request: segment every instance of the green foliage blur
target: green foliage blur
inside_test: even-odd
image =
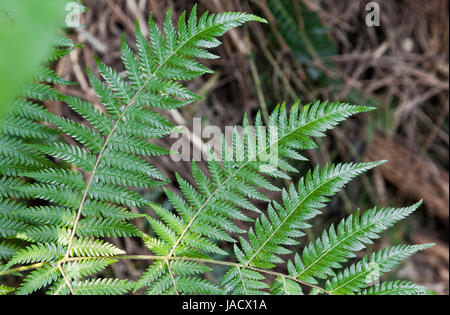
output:
[[[12,99],[19,94],[22,88],[30,78],[40,63],[44,61],[52,42],[54,42],[64,26],[65,17],[68,12],[64,11],[68,0],[0,0],[0,124],[8,110]]]

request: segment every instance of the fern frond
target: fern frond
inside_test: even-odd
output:
[[[34,225],[51,225],[65,227],[71,227],[75,219],[75,213],[71,210],[66,208],[54,206],[41,206],[37,207],[29,207],[21,209],[15,209],[10,211],[10,215],[16,218]]]
[[[74,292],[78,295],[119,295],[129,292],[133,287],[133,282],[127,280],[111,279],[101,279],[93,280],[95,279],[90,279],[79,282],[75,282],[73,285]]]
[[[120,206],[114,205],[99,201],[93,200],[88,200],[85,204],[82,214],[88,218],[104,217],[108,219],[119,220],[125,220],[135,219],[140,217],[144,217],[145,215],[140,214],[132,212],[125,208]]]
[[[41,124],[31,121],[26,118],[18,117],[12,117],[7,121],[3,122],[0,128],[0,133],[7,134],[5,135],[15,136],[28,139],[39,139],[52,138],[60,133],[51,128]]]
[[[153,283],[165,273],[166,266],[165,262],[160,260],[155,262],[148,267],[143,273],[139,279],[136,283],[134,290],[136,291],[146,286],[148,286],[152,284]]]
[[[33,199],[33,198],[45,200],[64,206],[74,209],[80,204],[81,197],[80,193],[69,188],[62,186],[53,185],[36,183],[37,184],[30,184],[18,186],[14,187],[14,191],[25,197],[29,199]]]
[[[186,294],[217,295],[222,295],[222,290],[218,286],[206,280],[194,277],[190,277],[182,276],[175,279],[177,290],[181,293]]]
[[[110,237],[140,236],[142,232],[138,230],[135,226],[127,222],[117,220],[97,218],[97,219],[86,218],[82,220],[81,219],[77,233],[80,236]]]
[[[47,264],[41,267],[30,273],[25,279],[17,291],[17,295],[25,295],[30,294],[40,289],[49,285],[60,277],[60,273],[57,267],[53,264]]]
[[[69,281],[75,281],[79,282],[79,280],[85,277],[93,275],[103,270],[113,263],[118,261],[113,259],[99,258],[92,258],[90,259],[85,259],[78,261],[71,261],[63,264],[62,267],[65,273],[66,277]],[[66,283],[63,279],[58,280],[60,281],[55,281],[53,285],[49,289],[46,293],[50,295],[67,295],[71,292]]]
[[[15,289],[11,287],[8,287],[4,285],[0,285],[0,296],[5,295],[7,295],[15,291]]]
[[[21,96],[31,99],[37,100],[40,101],[44,101],[48,100],[55,101],[59,100],[62,96],[62,93],[52,88],[51,86],[37,82],[32,82],[23,88]]]
[[[9,259],[15,255],[20,248],[20,247],[12,243],[9,243],[5,241],[1,241],[0,244],[0,260],[5,260]]]
[[[25,172],[29,172],[34,171],[41,168],[37,167],[31,166],[18,163],[18,161],[10,158],[5,158],[0,161],[0,174],[2,175],[15,177]]]
[[[16,138],[11,138],[0,134],[0,154],[5,157],[18,161],[18,164],[21,165],[39,167],[51,166],[51,163],[46,159],[44,155],[34,150],[28,146],[22,141]]]
[[[283,256],[291,253],[287,246],[296,245],[313,218],[320,214],[326,202],[352,179],[384,162],[330,165],[310,171],[294,186],[284,189],[278,187],[280,180],[291,180],[290,173],[299,173],[293,161],[306,161],[302,151],[318,147],[311,138],[320,137],[349,117],[373,108],[342,103],[317,102],[301,106],[299,101],[289,109],[283,104],[276,107],[265,125],[259,112],[253,128],[245,116],[241,127],[235,126],[230,139],[222,138],[221,152],[212,152],[205,169],[192,162],[193,183],[175,174],[181,195],[163,188],[170,205],[163,207],[148,200],[139,191],[163,187],[169,182],[148,158],[173,153],[155,142],[171,133],[175,126],[165,118],[165,111],[181,108],[200,98],[183,82],[213,71],[201,63],[202,59],[219,58],[207,50],[221,45],[218,36],[249,21],[266,21],[251,14],[230,12],[197,16],[196,6],[189,14],[183,12],[175,26],[169,9],[161,28],[149,17],[147,38],[136,23],[136,45],[131,45],[122,36],[121,49],[125,72],[120,72],[96,59],[99,78],[88,69],[89,81],[101,106],[96,106],[80,98],[64,95],[51,85],[71,84],[44,64],[14,102],[15,107],[0,129],[0,276],[13,275],[23,279],[16,293],[29,294],[44,289],[49,294],[124,294],[142,289],[148,294],[303,294],[302,285],[313,287],[309,294],[416,294],[429,293],[426,289],[407,282],[389,282],[367,288],[383,273],[389,271],[403,259],[429,245],[399,246],[380,251],[336,274],[339,268],[386,229],[412,213],[419,206],[397,209],[372,209],[362,214],[358,212],[323,233],[320,238],[306,246],[303,253],[287,264],[289,276],[267,270],[284,261]],[[135,259],[152,261],[137,282],[103,277],[107,267],[121,259]],[[157,256],[129,255],[104,239],[136,236]],[[40,103],[49,100],[64,102],[84,120],[73,120],[50,113]],[[229,266],[220,286],[207,280],[206,273],[214,270],[205,264]],[[71,41],[62,39],[49,57],[49,61],[65,55],[75,46]],[[274,202],[265,191],[281,192],[282,203]],[[138,229],[132,219],[146,218],[145,232]],[[216,261],[233,253],[238,262]],[[255,206],[254,201],[269,204],[265,213]],[[240,221],[254,224],[247,235]],[[234,244],[234,251],[225,250],[221,243]],[[0,285],[0,295],[11,292],[10,288]],[[318,280],[326,280],[326,290],[319,287]]]
[[[333,195],[353,178],[381,164],[382,162],[376,163],[350,164],[343,164],[335,166],[326,166],[321,170],[317,167],[313,172],[309,172],[306,177],[300,180],[297,190],[292,184],[288,191],[283,191],[283,206],[275,202],[268,207],[268,218],[263,214],[256,222],[254,227],[249,230],[249,242],[241,238],[241,248],[235,248],[235,252],[239,261],[246,265],[267,268],[273,267],[275,263],[284,262],[277,256],[291,253],[282,246],[298,244],[294,239],[304,235],[298,230],[310,227],[306,221],[311,219],[320,213],[319,208],[323,207],[328,197]]]
[[[150,295],[159,294],[207,294],[222,294],[222,290],[216,285],[206,280],[194,276],[199,275],[211,270],[209,267],[195,262],[183,261],[180,260],[169,263],[170,267],[170,271],[166,261],[160,260],[151,265],[144,273],[137,283],[136,282],[135,290],[148,286],[146,294]]]
[[[28,172],[21,174],[23,177],[27,177],[32,178],[37,181],[48,184],[57,185],[61,185],[72,189],[76,191],[81,191],[86,187],[83,177],[81,173],[62,169],[53,169],[49,168],[49,169],[42,170],[34,172]]]
[[[360,262],[352,265],[341,272],[331,279],[327,281],[326,288],[329,292],[336,295],[347,294],[354,294],[368,287],[373,282],[377,280],[383,274],[390,271],[394,268],[409,256],[419,251],[432,247],[435,244],[426,244],[424,245],[414,245],[410,246],[402,245],[384,249],[369,256],[365,256]]]
[[[45,83],[53,84],[68,85],[72,85],[77,84],[66,80],[65,80],[59,76],[56,72],[46,66],[42,66],[37,70],[37,74],[35,77],[36,80]]]
[[[259,295],[268,294],[264,290],[270,287],[263,281],[265,278],[262,274],[256,271],[248,269],[236,267],[232,267],[234,268],[230,268],[224,276],[221,283],[224,287],[227,294],[231,293],[237,295]]]
[[[13,189],[17,187],[23,186],[25,184],[21,179],[17,178],[2,176],[0,178],[0,197],[15,197],[20,198],[22,195]]]
[[[285,277],[277,277],[273,283],[272,284],[270,290],[271,294],[276,295],[303,295],[303,292],[301,286],[296,282],[290,279],[286,279]]]
[[[40,243],[50,243],[67,244],[70,237],[70,232],[68,229],[49,225],[51,226],[47,226],[29,227],[26,231],[16,234],[16,238],[24,240],[29,242]]]
[[[71,249],[71,253],[74,257],[75,255],[83,257],[108,257],[120,255],[125,254],[125,252],[111,244],[103,242],[102,240],[91,239],[85,238],[75,238]]]
[[[64,250],[62,246],[58,244],[48,243],[42,243],[44,244],[31,245],[23,249],[16,253],[7,265],[24,264],[39,262],[54,261],[60,258],[64,255]]]
[[[372,240],[378,238],[379,234],[408,216],[420,206],[421,202],[408,208],[394,208],[380,209],[374,208],[365,212],[360,216],[359,211],[340,222],[336,229],[332,225],[328,231],[324,231],[321,238],[319,238],[314,242],[309,243],[305,248],[301,258],[297,255],[295,259],[295,277],[303,281],[316,284],[315,278],[321,279],[325,279],[329,276],[335,276],[333,269],[341,268],[341,264],[345,262],[350,258],[356,257],[353,253],[361,250],[365,248],[365,244],[372,244]]]
[[[240,232],[230,220],[230,213],[244,221],[248,221],[244,215],[236,215],[240,208],[261,212],[248,199],[269,200],[257,190],[258,188],[278,190],[261,175],[268,175],[260,171],[267,162],[257,159],[262,153],[271,154],[271,148],[275,146],[279,147],[278,167],[272,168],[268,174],[277,178],[289,178],[280,171],[293,169],[283,158],[304,159],[296,151],[315,147],[309,136],[323,136],[323,132],[333,127],[340,121],[356,113],[370,110],[370,108],[361,107],[335,103],[331,104],[317,102],[313,105],[307,105],[300,111],[298,102],[292,107],[288,120],[285,105],[277,108],[271,116],[268,127],[270,134],[265,134],[257,128],[256,133],[246,133],[242,141],[235,130],[233,138],[233,152],[230,159],[230,152],[224,143],[222,147],[222,153],[224,157],[223,166],[214,160],[209,161],[208,167],[210,178],[193,163],[193,174],[198,190],[178,175],[177,180],[186,200],[166,190],[169,200],[182,219],[179,225],[171,232],[173,237],[178,234],[178,238],[173,246],[170,255],[177,254],[178,247],[185,245],[192,232],[202,237],[224,240],[225,235],[219,230]],[[256,128],[262,126],[261,118],[259,114],[256,121]],[[270,130],[280,130],[276,138]],[[356,169],[353,177],[363,172],[362,168],[359,173]],[[234,211],[221,211],[225,207]],[[368,169],[378,164],[364,166]],[[244,118],[244,126],[249,125]],[[252,148],[251,143],[257,145]],[[219,225],[218,217],[222,221]],[[347,182],[343,180],[342,185]]]
[[[435,295],[432,291],[424,287],[410,282],[404,281],[389,281],[391,282],[386,282],[372,287],[364,290],[357,293],[359,295]]]
[[[95,182],[90,186],[89,195],[92,199],[111,203],[131,207],[140,207],[148,205],[149,201],[141,196],[135,192],[120,186],[118,186],[111,184],[104,184],[99,182]]]
[[[0,237],[5,238],[7,238],[27,230],[31,227],[30,226],[23,222],[5,218],[0,217]]]
[[[128,153],[109,151],[109,150],[104,153],[102,161],[99,163],[103,170],[104,168],[117,169],[119,173],[119,171],[126,171],[137,174],[139,176],[145,176],[150,177],[154,179],[164,180],[164,177],[157,168],[148,163],[144,160],[136,156],[134,156]]]
[[[49,122],[52,118],[52,114],[47,109],[40,105],[32,102],[25,99],[20,98],[13,101],[14,107],[11,112],[11,119],[14,119],[15,117],[24,118],[37,122]]]
[[[66,144],[62,143],[55,143],[51,144],[34,144],[28,145],[52,157],[60,159],[69,163],[73,164],[83,170],[89,172],[94,169],[95,161],[95,157],[88,151],[80,147]]]
[[[105,258],[100,258],[95,258],[89,259],[85,259],[78,261],[73,261],[65,263],[62,267],[66,273],[66,277],[71,280],[75,280],[95,274],[103,270],[107,267],[113,263],[117,262],[117,260]]]

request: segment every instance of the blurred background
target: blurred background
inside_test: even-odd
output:
[[[325,139],[316,140],[321,149],[307,152],[310,162],[296,164],[301,173],[294,180],[315,164],[388,159],[389,163],[354,181],[332,200],[307,235],[310,240],[316,238],[319,231],[359,208],[364,210],[376,206],[406,206],[423,199],[425,204],[410,218],[389,231],[372,248],[389,244],[434,242],[437,246],[411,258],[393,273],[392,278],[408,279],[428,287],[439,294],[448,294],[449,288],[449,2],[445,0],[378,0],[380,21],[379,26],[367,26],[366,0],[120,0],[84,0],[86,11],[80,16],[83,27],[71,31],[68,36],[83,45],[53,66],[64,79],[79,82],[77,86],[60,87],[62,91],[70,95],[85,97],[96,105],[101,106],[87,80],[86,67],[96,70],[94,56],[116,69],[123,71],[120,55],[120,41],[123,33],[134,48],[135,20],[146,33],[149,12],[161,25],[167,8],[172,7],[175,18],[198,2],[200,12],[247,11],[266,18],[270,24],[251,23],[226,35],[223,40],[224,44],[214,51],[222,58],[207,63],[216,73],[188,83],[190,88],[205,98],[168,117],[178,124],[190,126],[194,117],[201,117],[203,125],[228,126],[241,123],[244,113],[253,118],[259,109],[266,117],[280,101],[291,105],[299,98],[304,104],[316,100],[344,101],[377,107],[376,111],[348,120]],[[172,180],[176,171],[190,180],[190,163],[174,162],[168,157],[155,159],[154,163]],[[146,267],[144,263],[126,261],[113,265],[113,272],[124,278],[136,279]],[[131,254],[145,252],[142,243],[130,239],[113,241]],[[54,113],[82,120],[64,104],[47,101],[46,106]],[[163,204],[167,202],[161,191],[142,192],[149,198]],[[170,138],[160,144],[170,148]],[[301,246],[292,249],[298,252],[304,244],[304,239]],[[279,194],[273,194],[273,199],[280,199]],[[210,274],[213,279],[219,275]]]

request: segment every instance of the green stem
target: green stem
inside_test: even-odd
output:
[[[0,277],[16,273],[25,271],[32,270],[42,267],[44,264],[42,261],[41,263],[37,263],[32,265],[24,266],[19,267],[11,269],[4,271],[0,271]]]
[[[264,269],[256,268],[237,263],[200,258],[181,257],[171,256],[173,257],[150,255],[118,255],[109,257],[107,258],[118,260],[162,260],[166,262],[179,260],[186,261],[209,264],[219,265],[256,271],[265,274],[292,280],[302,285],[319,290],[321,292],[328,295],[332,295],[330,292],[320,287],[300,280],[294,277],[282,273]],[[4,272],[0,272],[0,276],[11,274],[19,271],[23,271],[35,269],[40,267],[45,263],[40,263],[32,265],[26,266],[8,270]],[[69,257],[56,262],[60,265],[69,262],[88,260],[94,259],[91,257]]]

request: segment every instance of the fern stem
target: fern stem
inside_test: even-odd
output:
[[[64,281],[68,287],[72,295],[75,295],[75,292],[73,288],[71,283],[67,277],[62,267],[62,262],[60,261],[57,262],[57,267],[60,272],[62,276]],[[60,290],[59,288],[58,291]]]
[[[174,261],[178,260],[195,262],[209,264],[220,265],[238,268],[239,269],[247,269],[274,276],[281,277],[285,279],[289,279],[298,283],[305,286],[318,290],[323,293],[328,295],[332,295],[332,293],[316,285],[311,284],[300,280],[295,277],[278,272],[273,271],[265,269],[262,269],[244,265],[243,264],[224,261],[220,261],[211,259],[196,258],[184,257],[178,257],[174,256],[170,257],[166,256],[144,255],[119,255],[117,256],[113,256],[108,258],[119,260],[159,260],[170,261]],[[92,259],[92,257],[74,257],[72,258],[63,259],[61,262],[80,261],[85,260]]]
[[[169,260],[166,257],[165,261],[168,268],[168,271],[170,276],[172,280],[173,286],[174,284],[174,289],[177,295],[179,295],[179,294],[176,283],[174,276],[171,269]]]
[[[286,279],[285,277],[282,277],[283,281],[283,285],[284,291],[287,295],[289,295],[288,292],[287,288]]]
[[[167,262],[170,261],[182,260],[187,261],[202,263],[235,267],[239,269],[246,269],[256,271],[262,273],[281,277],[285,279],[289,279],[298,283],[318,290],[328,295],[332,295],[332,293],[320,287],[300,280],[294,277],[277,272],[263,269],[256,268],[237,263],[207,259],[198,258],[180,257],[157,256],[151,255],[121,255],[109,257],[112,259],[123,260],[163,260]],[[0,276],[4,276],[23,271],[33,270],[42,267],[45,263],[38,263],[32,265],[24,266],[0,272]],[[71,257],[60,260],[58,263],[58,270],[61,264],[67,262],[80,261],[92,259],[92,257]],[[71,285],[61,268],[60,270],[66,283],[70,290]],[[70,291],[74,294],[73,290]]]
[[[247,289],[245,285],[245,282],[242,276],[241,269],[241,267],[237,267],[240,279],[241,280],[244,292],[244,294],[248,295],[247,294]]]
[[[24,266],[19,267],[10,269],[5,271],[0,271],[0,276],[4,276],[20,272],[36,269],[41,267],[46,263],[42,262],[41,263],[37,263],[32,265]]]

